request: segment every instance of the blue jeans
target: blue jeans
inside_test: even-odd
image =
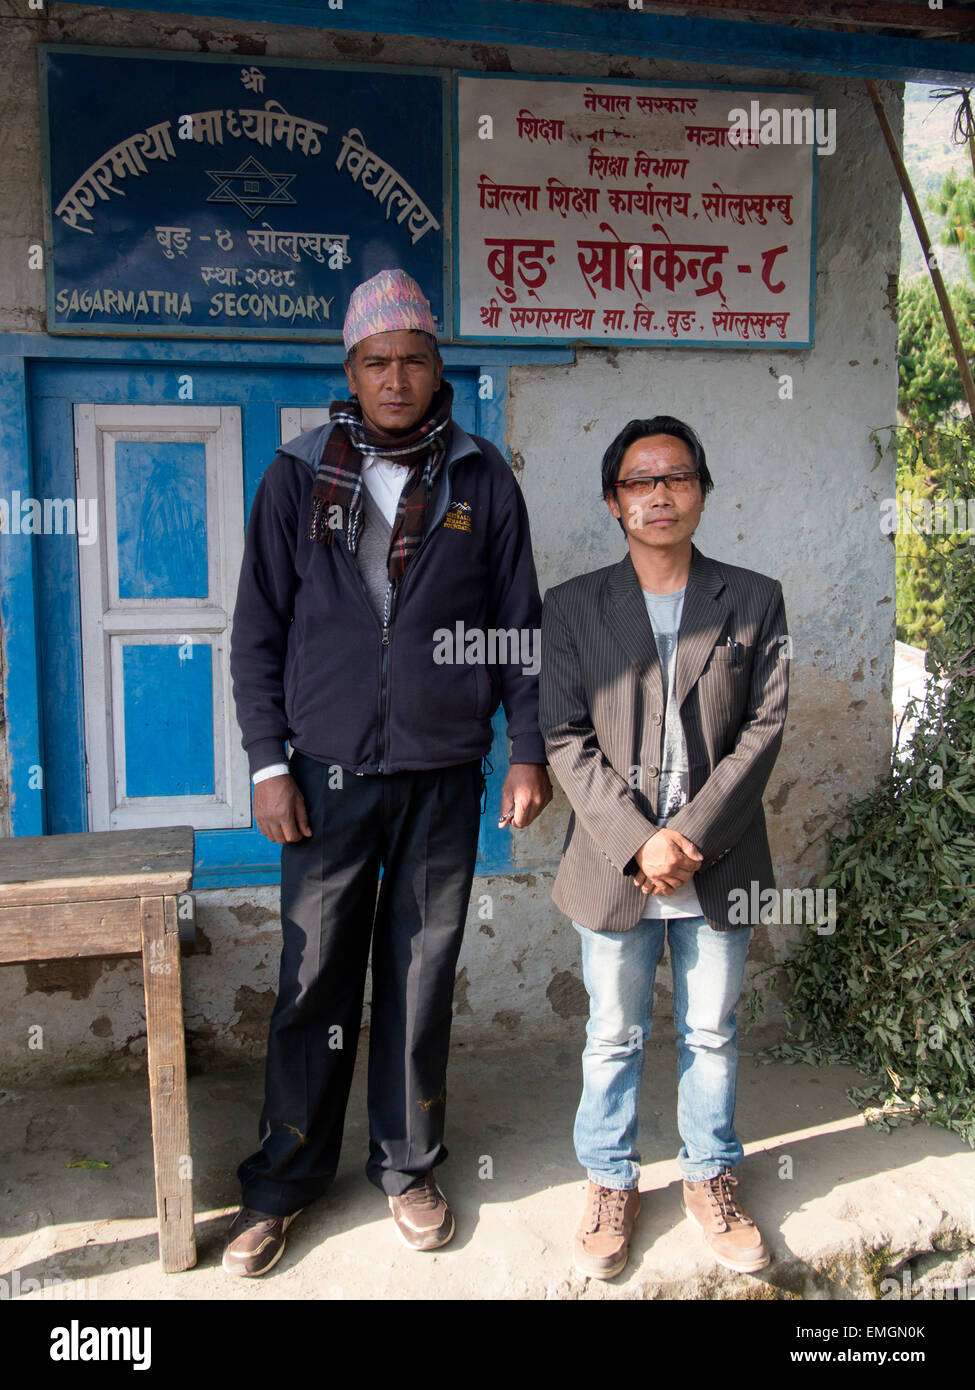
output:
[[[664,919],[641,919],[630,932],[597,933],[573,923],[581,938],[584,981],[590,998],[590,1015],[583,1058],[583,1092],[575,1123],[574,1140],[577,1156],[592,1181],[609,1188],[626,1189],[638,1186],[640,1157],[636,1148],[639,1095],[644,1062],[644,1045],[651,1033],[654,977],[663,952],[665,930],[669,939],[673,976],[674,1021],[678,1036],[678,1128],[683,1143],[677,1159],[685,1180],[702,1181],[742,1162],[743,1150],[734,1128],[738,1051],[735,1011],[742,987],[751,929],[715,931],[702,916]]]

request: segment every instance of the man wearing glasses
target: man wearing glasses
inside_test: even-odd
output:
[[[624,1268],[638,1205],[637,1105],[652,1011],[654,977],[667,936],[672,964],[678,1064],[678,1121],[684,1209],[722,1266],[751,1273],[770,1263],[762,1235],[735,1193],[743,1149],[734,1128],[737,1063],[736,1018],[752,924],[741,920],[742,889],[755,902],[774,882],[761,798],[781,743],[787,700],[787,632],[781,585],[769,577],[706,558],[691,542],[713,484],[696,432],[672,416],[630,421],[607,449],[602,462],[602,496],[627,537],[628,553],[620,562],[551,588],[543,606],[540,722],[551,767],[571,803],[572,813],[552,898],[579,932],[590,1013],[583,1059],[583,1091],[574,1130],[576,1152],[589,1177],[586,1208],[574,1242],[575,1266],[586,1275],[611,1279]]]

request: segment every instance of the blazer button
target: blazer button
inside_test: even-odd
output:
[[[660,725],[662,721],[662,717],[660,713],[654,713],[652,717],[652,723],[656,725]]]
[[[659,776],[659,770],[656,766],[651,766],[647,769],[649,777],[655,777]]]

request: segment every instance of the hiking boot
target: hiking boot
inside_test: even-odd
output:
[[[640,1206],[639,1194],[636,1188],[624,1190],[605,1188],[589,1180],[588,1184],[586,1208],[574,1240],[574,1265],[579,1272],[592,1277],[610,1279],[620,1273],[627,1263],[631,1235]]]
[[[265,1274],[278,1262],[285,1249],[285,1232],[299,1212],[281,1217],[243,1207],[235,1215],[228,1230],[221,1264],[225,1271],[238,1276],[253,1277]]]
[[[735,1191],[738,1181],[731,1168],[726,1168],[717,1176],[707,1180],[683,1183],[683,1209],[688,1218],[702,1230],[707,1243],[718,1262],[729,1269],[745,1273],[755,1273],[770,1263],[770,1257],[758,1227],[743,1209]]]
[[[426,1251],[436,1249],[446,1244],[454,1234],[455,1225],[452,1212],[431,1171],[413,1182],[407,1190],[398,1196],[389,1196],[388,1203],[400,1238],[409,1248]]]

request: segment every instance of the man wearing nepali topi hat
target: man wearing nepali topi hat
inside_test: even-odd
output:
[[[382,271],[353,291],[343,329],[350,400],[331,404],[329,422],[283,445],[261,479],[250,514],[233,625],[231,664],[237,713],[254,783],[254,815],[261,833],[281,846],[281,959],[278,998],[270,1024],[259,1150],[239,1165],[243,1202],[228,1231],[222,1266],[237,1275],[263,1275],[280,1259],[293,1216],[324,1193],[336,1172],[361,1020],[366,969],[372,941],[372,996],[368,1061],[369,1179],[386,1194],[398,1234],[414,1250],[436,1250],[452,1237],[455,1220],[432,1172],[447,1156],[443,1135],[453,987],[472,883],[492,714],[503,701],[512,756],[502,791],[502,820],[527,827],[551,799],[533,667],[445,662],[437,632],[509,630],[538,635],[541,609],[524,500],[508,466],[491,443],[466,433],[451,419],[452,387],[443,377],[431,310],[416,281],[399,269]]]

